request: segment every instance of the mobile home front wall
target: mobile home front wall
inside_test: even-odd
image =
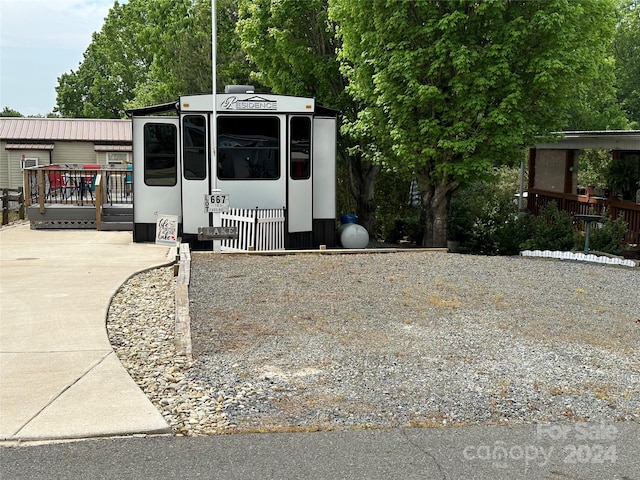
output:
[[[198,227],[211,225],[211,216],[204,212],[204,195],[216,189],[230,196],[230,207],[248,209],[287,209],[287,248],[306,248],[320,244],[335,245],[336,171],[335,166],[337,121],[335,115],[314,116],[315,101],[308,98],[254,94],[217,94],[216,99],[217,121],[217,146],[215,166],[211,159],[212,95],[183,96],[177,104],[178,117],[155,117],[133,116],[134,168],[134,241],[152,241],[155,237],[155,219],[158,214],[178,215],[181,228],[181,235],[186,238],[197,235]],[[177,146],[162,153],[152,151],[166,149],[171,142]],[[157,176],[168,172],[168,177],[158,183]],[[167,138],[159,142],[157,137],[167,134]]]

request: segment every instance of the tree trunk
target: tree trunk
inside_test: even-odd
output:
[[[428,188],[421,187],[422,199],[423,207],[425,211],[425,230],[423,240],[423,247],[446,247],[447,243],[447,228],[449,205],[451,194],[456,187],[456,183],[444,182],[433,186],[424,181]]]
[[[375,180],[380,167],[368,161],[363,160],[360,156],[355,157],[353,156],[347,159],[347,163],[349,170],[350,187],[356,204],[356,213],[359,219],[359,223],[366,229],[371,237],[374,237],[376,233],[376,215],[377,205],[375,197]]]

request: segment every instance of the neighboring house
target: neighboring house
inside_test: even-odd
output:
[[[563,132],[561,137],[555,142],[538,144],[529,151],[529,175],[527,209],[536,216],[546,204],[553,201],[562,210],[573,216],[583,214],[602,215],[606,213],[614,219],[622,215],[628,226],[627,240],[631,243],[640,243],[640,131],[593,131]],[[599,186],[578,185],[578,156],[581,150],[596,149],[609,151],[611,164],[603,184]]]
[[[107,119],[79,119],[0,117],[0,188],[8,188],[15,189],[23,186],[23,168],[31,166],[57,164],[110,164],[131,163],[132,145],[131,120]]]

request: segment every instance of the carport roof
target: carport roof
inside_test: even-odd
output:
[[[640,150],[640,130],[611,130],[607,131],[578,131],[556,132],[559,137],[556,142],[543,142],[536,144],[536,149],[561,149],[570,150],[593,149],[601,149],[626,151],[636,151]]]

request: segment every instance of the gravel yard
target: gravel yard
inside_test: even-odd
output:
[[[194,361],[191,366],[173,350],[172,269],[161,269],[136,276],[120,289],[110,308],[108,327],[113,346],[128,370],[179,433],[186,435],[232,432],[524,423],[542,421],[594,419],[640,421],[640,274],[639,269],[516,257],[487,257],[416,251],[412,252],[339,255],[296,255],[276,256],[192,254],[190,300]]]

